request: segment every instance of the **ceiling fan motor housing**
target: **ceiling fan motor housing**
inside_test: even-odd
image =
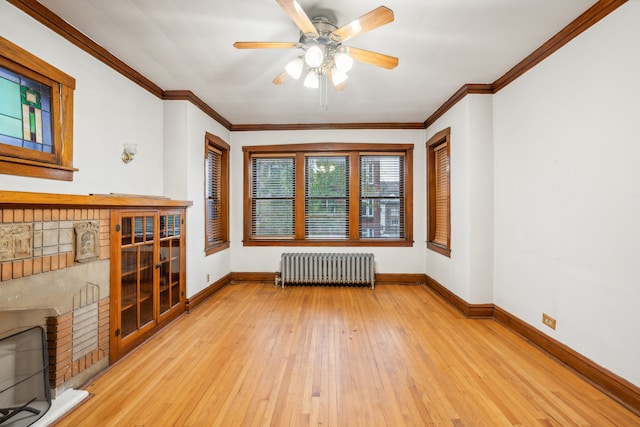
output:
[[[311,33],[303,34],[302,32],[299,40],[305,53],[305,61],[310,68],[323,70],[331,66],[335,54],[341,46],[342,39],[332,32],[338,29],[337,25],[325,16],[316,16],[311,20],[314,26],[317,30],[318,34]],[[321,59],[318,59],[319,52],[321,52]]]

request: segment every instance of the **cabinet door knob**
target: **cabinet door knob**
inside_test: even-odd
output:
[[[158,263],[154,266],[158,269],[161,267],[161,263]]]

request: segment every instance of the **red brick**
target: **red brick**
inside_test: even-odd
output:
[[[1,280],[3,281],[10,280],[14,277],[12,277],[13,264],[11,262],[7,262],[2,264]]]
[[[3,209],[2,212],[2,222],[5,223],[10,223],[14,222],[13,216],[14,217],[13,213],[13,209]]]
[[[24,277],[32,275],[33,271],[33,260],[31,259],[27,259],[23,260],[23,275]]]
[[[59,254],[58,257],[58,265],[59,269],[63,269],[67,267],[67,255],[65,254]]]
[[[49,256],[45,256],[41,258],[42,262],[42,272],[49,272],[51,269],[51,257]]]
[[[40,274],[42,271],[42,258],[38,257],[39,258],[33,258],[33,274]]]

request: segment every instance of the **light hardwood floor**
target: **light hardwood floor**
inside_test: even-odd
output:
[[[280,290],[269,284],[239,283],[223,288],[189,314],[185,314],[85,387],[93,396],[57,424],[61,426],[395,426],[638,426],[640,419],[547,355],[492,320],[468,320],[424,285],[380,285],[375,289],[339,287],[288,287]]]

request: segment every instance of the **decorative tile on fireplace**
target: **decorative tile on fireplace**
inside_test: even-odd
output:
[[[33,235],[33,225],[29,223],[23,223],[21,224],[4,224],[0,225],[0,261],[7,261],[32,257]]]

